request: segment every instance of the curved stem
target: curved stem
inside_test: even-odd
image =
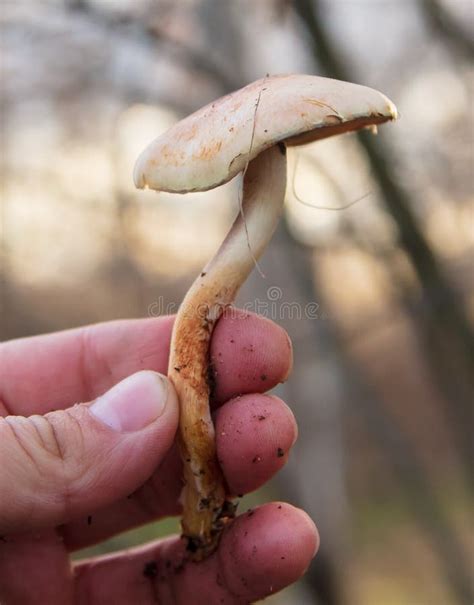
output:
[[[286,165],[285,148],[276,146],[262,153],[250,163],[243,179],[242,213],[238,216],[219,250],[190,288],[178,312],[173,333],[168,374],[177,391],[180,403],[179,445],[183,462],[185,484],[182,496],[183,514],[182,527],[194,559],[202,559],[216,548],[220,533],[227,520],[233,516],[233,506],[227,506],[224,482],[216,457],[215,437],[209,404],[210,389],[209,348],[213,328],[225,309],[232,303],[239,288],[247,277],[272,236],[282,212],[286,183]]]

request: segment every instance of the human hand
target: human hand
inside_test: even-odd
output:
[[[299,579],[317,550],[318,538],[314,525],[305,513],[285,503],[271,503],[242,514],[225,530],[217,552],[200,564],[184,562],[185,546],[180,538],[172,537],[111,555],[70,565],[69,553],[134,527],[179,512],[179,495],[182,487],[180,461],[174,441],[178,418],[178,406],[173,386],[160,373],[166,372],[173,317],[118,321],[48,335],[7,342],[0,346],[0,599],[1,605],[138,604],[244,604],[260,599]],[[291,368],[291,346],[285,332],[270,321],[238,311],[220,320],[214,332],[211,349],[216,382],[213,395],[218,456],[230,494],[243,494],[258,488],[283,466],[297,433],[294,415],[280,399],[262,394],[286,378]]]

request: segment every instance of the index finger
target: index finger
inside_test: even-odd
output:
[[[46,335],[10,341],[0,345],[1,384],[0,389],[0,415],[15,414],[25,415],[38,414],[69,407],[75,403],[93,400],[128,375],[146,369],[166,374],[174,316],[156,318],[113,321]],[[216,326],[211,345],[211,360],[215,373],[214,401],[220,403],[239,394],[267,391],[286,378],[291,368],[292,358],[290,341],[285,331],[274,323],[257,315],[233,309],[233,313],[225,315]]]

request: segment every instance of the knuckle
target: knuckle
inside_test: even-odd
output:
[[[15,466],[19,466],[22,460],[26,459],[28,463],[33,465],[38,468],[40,462],[36,453],[37,448],[34,441],[31,438],[31,431],[27,418],[20,416],[8,416],[0,419],[0,438],[2,445],[6,447],[11,462],[16,463]]]
[[[2,422],[2,431],[8,441],[8,453],[19,461],[24,460],[35,467],[39,474],[43,475],[47,472],[47,476],[56,475],[58,471],[62,472],[67,455],[66,448],[54,424],[45,416],[34,415],[29,417],[13,416],[5,417]]]
[[[85,444],[84,430],[80,422],[70,410],[65,410],[60,412],[52,412],[42,416],[35,416],[31,419],[42,441],[43,448],[60,467],[65,484],[70,484],[77,480],[84,471],[88,460]]]
[[[32,523],[47,518],[54,523],[69,519],[74,513],[84,491],[90,488],[96,480],[95,467],[97,463],[97,457],[90,446],[91,440],[87,430],[87,422],[82,422],[88,412],[80,406],[69,410],[52,412],[43,416],[37,415],[28,417],[16,416],[8,416],[0,419],[0,460],[4,460],[8,463],[0,466],[0,502],[0,528],[3,524],[16,530],[21,527],[20,521],[27,515]],[[47,503],[48,507],[42,508],[37,505],[42,502]]]
[[[13,416],[2,418],[0,424],[0,440],[5,434],[7,448],[10,458],[14,457],[20,467],[34,469],[35,473],[43,487],[47,484],[54,485],[59,497],[66,500],[74,485],[88,471],[88,460],[84,440],[84,432],[78,419],[68,411],[50,412],[44,416],[34,415],[29,417]]]
[[[62,440],[59,436],[53,423],[45,416],[33,416],[29,418],[32,429],[36,434],[36,441],[46,455],[56,461],[60,461],[62,464],[65,460],[65,451],[62,444]]]

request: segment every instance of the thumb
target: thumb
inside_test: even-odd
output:
[[[173,443],[178,421],[178,402],[173,386],[164,376],[151,371],[141,371],[127,378],[91,403],[76,405],[68,409],[30,417],[10,416],[0,419],[0,534],[58,525],[78,516],[87,514],[129,494],[145,482],[159,464]]]

